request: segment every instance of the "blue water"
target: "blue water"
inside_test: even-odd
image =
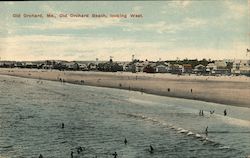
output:
[[[138,92],[106,88],[101,88],[48,81],[44,81],[6,76],[0,76],[0,158],[20,158],[37,157],[41,154],[47,158],[65,158],[69,157],[72,150],[74,153],[74,157],[85,158],[113,158],[112,153],[117,152],[119,158],[159,158],[174,157],[172,158],[197,157],[217,158],[230,157],[235,158],[250,155],[250,109],[205,102],[157,96]],[[76,149],[79,145],[86,148],[78,155]],[[154,146],[154,153],[149,153],[149,145]],[[203,109],[205,116],[199,116],[199,110]],[[227,108],[228,116],[223,116],[223,110]],[[209,110],[215,110],[215,114],[210,115]],[[65,129],[60,128],[62,121],[65,125]],[[123,142],[125,138],[129,141],[126,146]],[[207,137],[204,129],[208,126],[208,132]]]

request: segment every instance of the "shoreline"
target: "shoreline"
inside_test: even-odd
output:
[[[139,91],[145,93],[163,96],[196,100],[217,103],[236,106],[246,107],[250,108],[250,77],[238,76],[237,77],[225,76],[218,77],[212,76],[180,76],[169,74],[152,74],[140,73],[118,72],[113,73],[111,72],[96,72],[68,71],[49,70],[27,69],[20,69],[0,68],[0,75],[6,75],[20,77],[56,81],[61,82],[61,81],[74,84],[86,85],[90,86],[101,87],[115,88],[135,91]]]

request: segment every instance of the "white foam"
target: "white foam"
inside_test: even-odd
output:
[[[199,134],[195,134],[195,137],[200,138],[201,138],[203,137]]]
[[[188,133],[188,130],[182,129],[184,130],[180,130],[179,133]]]
[[[187,136],[194,135],[194,133],[190,131],[186,134],[189,135]]]
[[[178,132],[179,131],[183,130],[183,128],[177,128]]]
[[[231,147],[227,146],[220,146],[219,149],[229,149]]]

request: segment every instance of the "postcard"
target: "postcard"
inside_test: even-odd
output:
[[[69,158],[187,158],[192,157],[213,158],[235,158],[250,157],[250,31],[249,23],[250,3],[246,0],[208,0],[204,1],[188,0],[175,0],[171,1],[10,1],[0,2],[0,146],[0,158]]]

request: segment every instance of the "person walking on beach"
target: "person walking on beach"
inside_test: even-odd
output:
[[[228,115],[227,114],[226,108],[224,111],[224,116]]]
[[[125,138],[124,143],[126,146],[127,142],[127,139]]]

